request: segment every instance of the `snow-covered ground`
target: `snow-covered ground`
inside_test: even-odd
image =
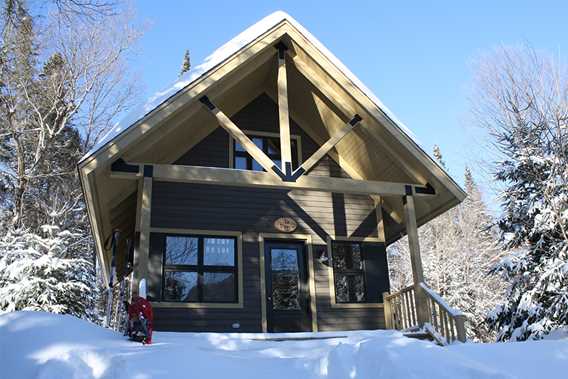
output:
[[[155,333],[153,346],[145,346],[127,341],[119,334],[72,317],[36,312],[17,312],[0,315],[0,379],[34,378],[47,379],[88,378],[136,378],[230,378],[234,379],[331,378],[555,378],[565,377],[568,370],[568,339],[518,343],[488,344],[461,344],[443,348],[430,343],[407,338],[394,331],[372,331],[320,333],[316,335],[337,338],[282,342],[261,340],[268,335],[261,334],[175,333]]]

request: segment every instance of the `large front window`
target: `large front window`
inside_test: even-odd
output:
[[[334,241],[332,244],[332,255],[333,273],[335,289],[336,303],[363,303],[367,300],[365,296],[366,292],[364,269],[364,264],[361,252],[361,246],[359,243]]]
[[[168,235],[165,242],[164,263],[163,300],[175,302],[218,303],[238,303],[237,278],[237,260],[236,237],[220,237],[173,235]]]
[[[279,137],[257,136],[249,136],[255,145],[261,149],[272,160],[276,166],[281,167],[281,160],[280,141]],[[255,161],[238,141],[233,140],[233,150],[234,154],[233,161],[233,168],[245,170],[263,171],[263,167]],[[292,138],[291,141],[292,163],[292,168],[294,169],[298,167],[298,150],[296,138]]]

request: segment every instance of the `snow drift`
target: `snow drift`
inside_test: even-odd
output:
[[[0,315],[0,369],[5,379],[34,378],[48,379],[111,378],[233,378],[237,379],[270,378],[430,378],[545,378],[562,377],[568,367],[568,340],[494,344],[462,344],[443,348],[427,342],[410,339],[395,331],[378,331],[307,333],[286,335],[199,333],[155,333],[153,346],[145,346],[128,341],[120,334],[72,317],[38,312],[15,312]],[[317,336],[327,339],[288,341],[269,341],[266,337]]]

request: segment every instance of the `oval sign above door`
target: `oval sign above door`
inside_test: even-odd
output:
[[[295,220],[289,217],[283,217],[279,218],[274,221],[274,228],[281,232],[290,233],[295,231],[297,227],[297,224]]]

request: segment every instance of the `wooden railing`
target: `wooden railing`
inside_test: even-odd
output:
[[[418,325],[418,321],[417,316],[415,300],[415,289],[413,285],[392,294],[384,293],[383,297],[386,329],[406,330]]]
[[[436,292],[431,289],[424,283],[420,283],[420,295],[425,297],[425,305],[427,309],[425,315],[426,320],[420,320],[416,298],[416,287],[412,285],[392,294],[386,293],[383,294],[384,309],[386,328],[407,331],[413,331],[422,330],[422,332],[430,334],[432,338],[442,344],[447,344],[457,341],[466,342],[465,315],[461,312],[450,307]]]

